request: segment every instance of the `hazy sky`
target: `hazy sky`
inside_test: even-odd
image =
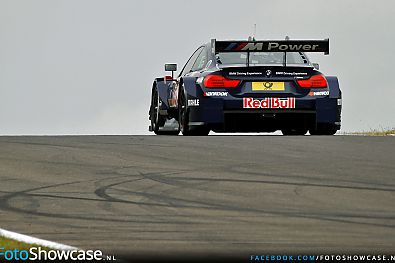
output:
[[[343,131],[356,131],[377,128],[395,127],[395,83],[393,79],[395,55],[395,1],[331,0],[286,1],[248,0],[241,1],[225,0],[221,1],[209,0],[194,1],[176,0],[159,1],[105,0],[0,0],[0,134],[146,134],[148,126],[148,111],[152,81],[157,76],[163,76],[164,62],[177,62],[180,68],[196,48],[212,38],[225,39],[246,39],[253,31],[253,24],[257,23],[257,39],[282,39],[287,35],[298,39],[331,38],[331,56],[324,56],[320,54],[310,55],[313,60],[320,63],[323,74],[338,75],[343,93]]]

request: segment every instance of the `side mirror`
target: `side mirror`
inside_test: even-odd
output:
[[[319,64],[317,63],[312,63],[313,67],[317,70],[321,69],[320,68]]]
[[[169,71],[173,72],[177,71],[177,64],[173,63],[166,63],[165,66],[165,71]]]
[[[165,71],[171,71],[172,73],[171,79],[174,80],[174,72],[177,71],[177,64],[173,63],[166,63],[165,66]]]

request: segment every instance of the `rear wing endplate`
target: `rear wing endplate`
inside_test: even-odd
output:
[[[309,52],[324,53],[325,55],[329,55],[329,39],[319,40],[276,40],[254,41],[218,41],[214,38],[211,42],[212,50],[214,54],[225,52],[288,52]]]

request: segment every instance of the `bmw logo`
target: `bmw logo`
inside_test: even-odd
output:
[[[272,71],[271,70],[267,70],[266,72],[266,76],[268,76],[268,77],[272,75]]]

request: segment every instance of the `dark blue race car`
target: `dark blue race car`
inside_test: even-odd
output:
[[[321,73],[317,64],[311,64],[305,52],[321,52],[329,55],[329,40],[287,40],[212,41],[198,48],[189,59],[178,76],[174,79],[174,73],[177,69],[177,64],[166,64],[164,69],[173,75],[155,79],[152,88],[152,96],[149,117],[151,123],[150,130],[159,135],[178,135],[180,131],[185,135],[208,135],[209,131],[220,132],[274,132],[280,129],[284,135],[305,135],[308,131],[313,135],[334,135],[341,127],[341,118],[342,96],[337,77],[326,76]]]

